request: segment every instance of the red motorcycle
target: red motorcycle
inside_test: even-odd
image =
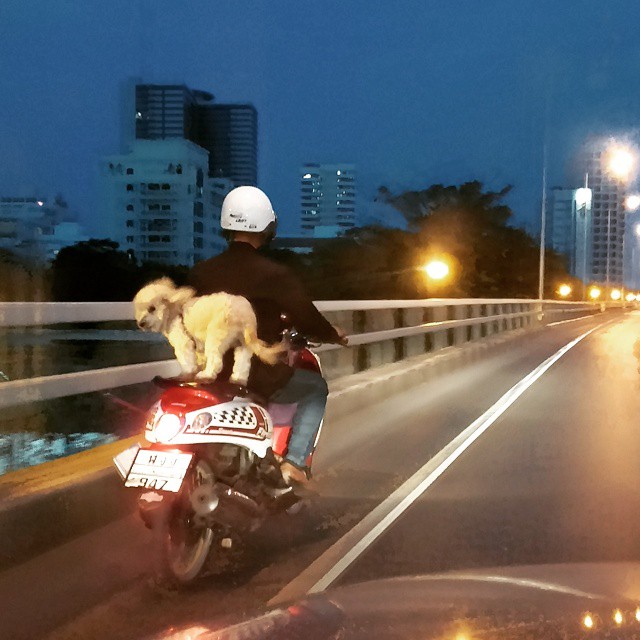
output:
[[[290,421],[296,408],[288,405],[269,405],[243,387],[227,382],[206,383],[176,379],[157,379],[153,381],[165,390],[149,411],[145,431],[148,446],[127,449],[114,458],[114,463],[126,486],[141,491],[138,502],[140,514],[145,524],[157,533],[159,559],[158,570],[163,580],[175,584],[188,584],[204,573],[220,571],[241,545],[243,534],[256,529],[269,515],[284,511],[295,513],[301,506],[300,498],[283,480],[279,470],[279,459],[285,456],[291,432]],[[310,349],[306,339],[293,330],[286,333],[289,346],[289,362],[292,366],[321,373],[319,358]]]

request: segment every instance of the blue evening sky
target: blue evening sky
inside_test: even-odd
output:
[[[260,184],[270,195],[287,231],[296,228],[298,209],[298,166],[307,161],[356,163],[363,195],[372,195],[381,183],[398,190],[477,179],[497,188],[511,182],[515,188],[509,199],[521,224],[533,225],[539,210],[545,102],[547,106],[551,184],[562,184],[565,164],[575,144],[589,133],[627,132],[634,135],[640,116],[640,4],[635,0],[272,0],[268,1],[212,0],[2,0],[0,7],[0,193],[10,195],[33,186],[47,193],[62,192],[95,234],[101,226],[97,214],[97,163],[101,156],[119,151],[119,82],[131,75],[153,82],[179,82],[213,92],[220,101],[252,101],[258,109],[260,129]]]

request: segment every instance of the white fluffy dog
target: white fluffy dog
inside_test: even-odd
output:
[[[189,287],[176,287],[170,278],[162,278],[143,287],[134,297],[135,318],[139,327],[144,330],[162,333],[171,344],[184,375],[193,376],[202,379],[215,379],[223,367],[223,356],[229,349],[234,348],[234,365],[230,380],[238,384],[247,385],[252,355],[254,354],[267,364],[275,364],[285,349],[281,343],[271,346],[258,339],[256,318],[251,304],[243,297],[222,293],[196,297],[193,289]]]

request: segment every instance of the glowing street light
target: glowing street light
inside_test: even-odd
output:
[[[601,290],[597,287],[592,287],[589,291],[589,296],[592,300],[596,300],[600,297],[601,293]]]
[[[610,296],[612,300],[616,301],[621,299],[622,295],[621,291],[618,289],[613,289],[610,294]]]
[[[625,207],[627,211],[636,211],[640,206],[640,194],[633,194],[626,197],[625,202]]]
[[[441,260],[432,260],[423,266],[422,269],[425,273],[427,277],[433,280],[442,280],[448,276],[450,271],[449,265],[445,262]]]
[[[629,294],[626,294],[625,299],[628,302],[633,302],[637,299],[636,298],[635,294],[631,293],[627,293]]]
[[[636,159],[631,150],[625,147],[619,146],[614,146],[609,151],[607,159],[607,171],[615,178],[622,181],[627,180],[630,176],[635,166]]]
[[[561,297],[565,297],[569,296],[572,290],[571,286],[567,284],[563,284],[558,288],[558,293]]]

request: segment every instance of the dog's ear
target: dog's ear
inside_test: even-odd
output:
[[[178,288],[171,294],[169,299],[172,304],[177,304],[181,306],[185,304],[189,300],[195,296],[195,290],[191,287],[184,286]]]

